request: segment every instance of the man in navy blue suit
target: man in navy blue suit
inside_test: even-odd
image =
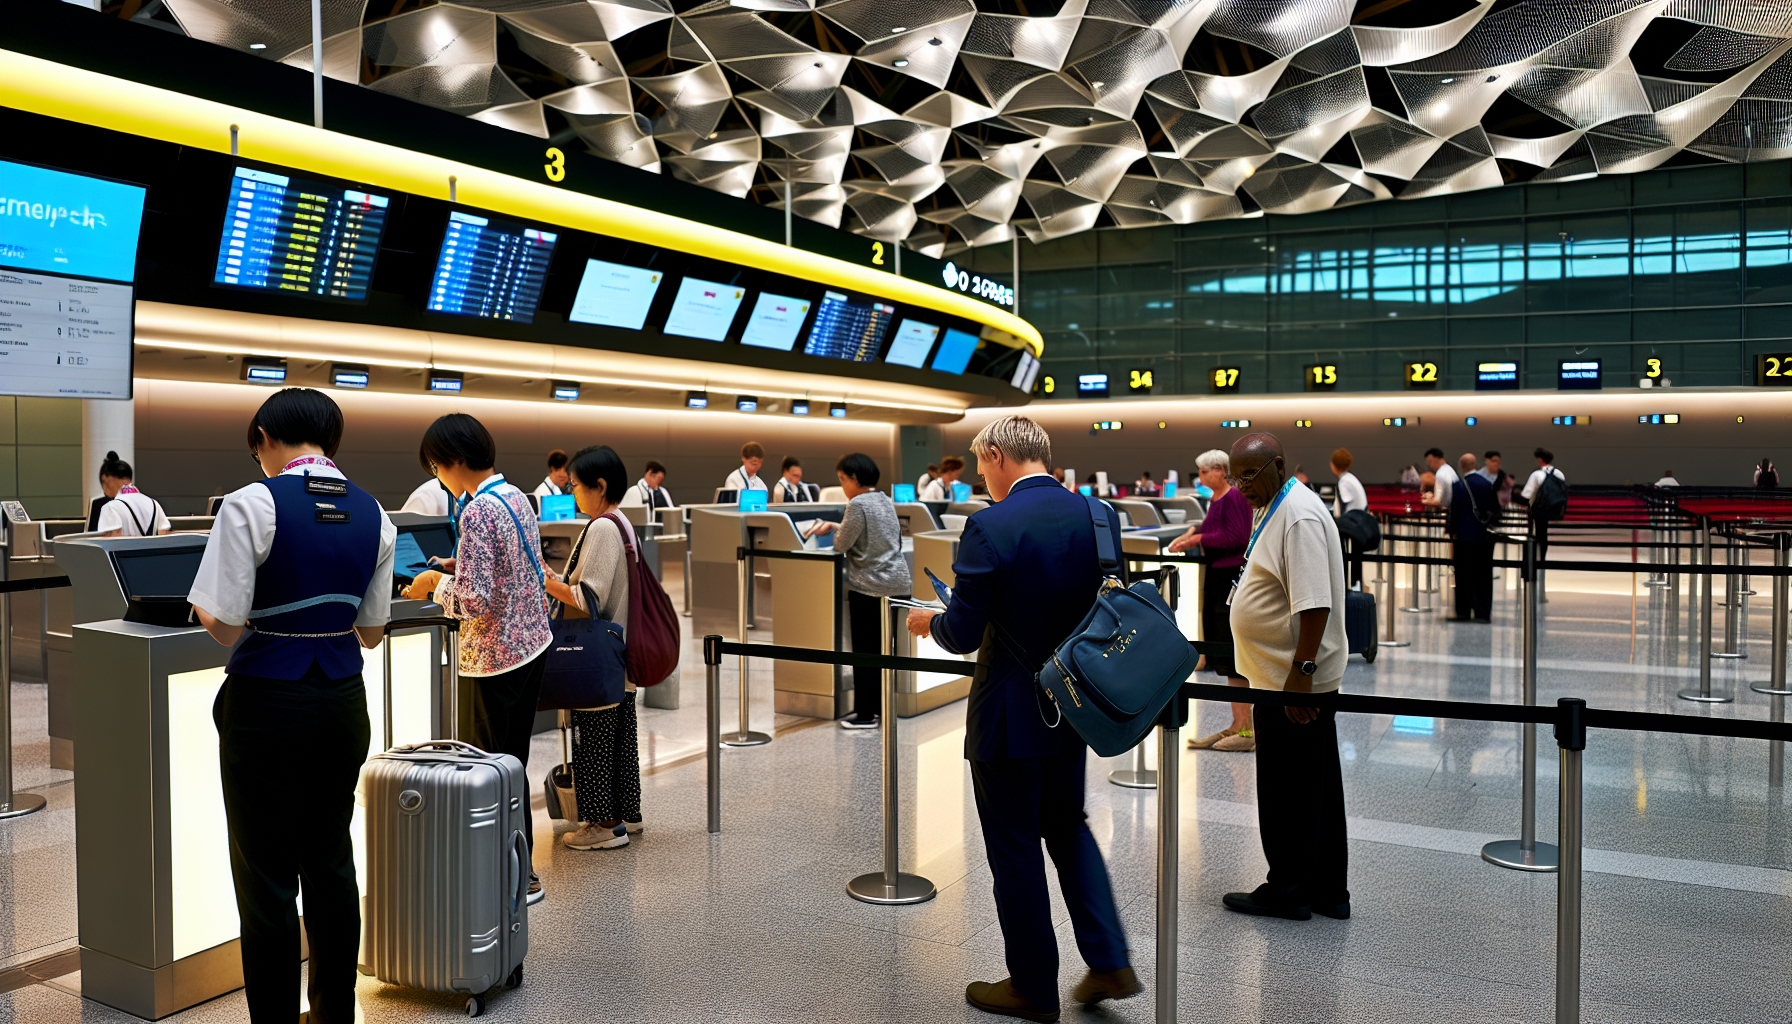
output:
[[[1084,813],[1086,746],[1034,682],[1034,673],[1080,623],[1092,604],[1101,577],[1090,512],[1085,499],[1063,488],[1049,473],[1050,439],[1037,422],[1011,414],[990,422],[970,444],[994,503],[972,515],[965,524],[953,570],[957,580],[952,602],[944,612],[911,610],[907,627],[917,636],[932,635],[948,652],[979,652],[968,704],[966,747],[1011,977],[995,983],[975,982],[967,987],[967,1002],[990,1013],[1047,1023],[1059,1019],[1058,959],[1041,845],[1052,854],[1082,957],[1091,969],[1073,995],[1082,1004],[1135,995],[1142,989],[1132,969],[1105,865]],[[1116,517],[1109,517],[1116,551],[1121,549]]]

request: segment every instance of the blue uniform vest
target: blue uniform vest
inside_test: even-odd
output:
[[[279,475],[260,481],[275,498],[276,527],[269,555],[258,569],[249,623],[253,630],[234,650],[227,665],[227,672],[286,680],[300,680],[316,663],[330,679],[346,679],[362,671],[360,642],[352,630],[360,603],[378,565],[382,517],[378,502],[361,489],[341,478],[304,475]]]

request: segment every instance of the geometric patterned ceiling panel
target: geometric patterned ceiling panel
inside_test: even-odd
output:
[[[1102,226],[1130,227],[1275,213],[1306,213],[1357,203],[1640,171],[1668,164],[1792,158],[1792,0],[705,0],[323,0],[325,74],[774,207],[937,255],[1023,236],[1036,242]],[[305,0],[155,0],[126,8],[205,40],[311,68],[309,5]]]

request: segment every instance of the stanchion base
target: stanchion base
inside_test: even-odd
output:
[[[1140,789],[1156,789],[1158,784],[1158,773],[1153,770],[1140,771],[1129,769],[1112,771],[1107,779],[1110,783],[1123,788]]]
[[[1426,613],[1430,611],[1430,609],[1418,607],[1399,607],[1397,610],[1404,613]]]
[[[1762,683],[1750,684],[1750,689],[1754,692],[1766,695],[1779,696],[1792,696],[1792,689],[1778,689],[1772,688],[1772,684],[1770,683]]]
[[[0,820],[23,816],[44,809],[46,805],[46,799],[40,795],[29,793],[13,793],[9,803],[5,805],[4,809],[0,809]]]
[[[1392,648],[1408,647],[1411,645],[1409,641],[1399,640],[1383,640],[1377,642],[1377,647]]]
[[[1559,871],[1559,851],[1556,845],[1538,842],[1529,852],[1522,849],[1521,840],[1501,840],[1485,845],[1480,853],[1484,860],[1497,866],[1522,871],[1544,873]]]
[[[1731,695],[1717,691],[1706,694],[1696,689],[1689,689],[1678,692],[1678,697],[1683,700],[1702,703],[1729,703],[1734,700]]]
[[[1748,656],[1746,652],[1714,652],[1709,656],[1714,659],[1746,659]]]
[[[1665,580],[1652,580],[1644,581],[1643,586],[1655,588],[1664,588],[1671,585],[1669,581]]]
[[[892,887],[885,884],[885,874],[881,871],[855,877],[847,884],[847,892],[853,898],[862,902],[880,905],[905,905],[925,902],[935,897],[937,890],[932,882],[922,877],[906,873],[898,873],[896,886]]]
[[[731,747],[750,747],[768,744],[772,741],[769,735],[754,731],[747,732],[736,732],[723,734],[719,741],[721,745]]]

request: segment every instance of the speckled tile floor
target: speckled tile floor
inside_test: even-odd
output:
[[[963,983],[1005,974],[989,879],[961,750],[963,703],[901,723],[903,862],[940,885],[936,900],[913,908],[871,908],[844,895],[845,880],[879,866],[878,736],[824,728],[787,730],[769,747],[724,751],[722,835],[705,834],[702,763],[667,764],[702,731],[700,690],[691,685],[684,710],[643,716],[660,768],[644,778],[647,833],[625,850],[582,853],[559,847],[538,815],[538,862],[550,896],[533,914],[526,986],[492,1000],[491,1020],[922,1022],[992,1020],[962,1003]],[[1484,841],[1517,835],[1519,729],[1478,723],[1348,716],[1339,727],[1352,831],[1353,920],[1297,923],[1237,917],[1217,906],[1221,892],[1253,886],[1262,874],[1250,756],[1182,752],[1180,995],[1183,1021],[1538,1021],[1552,1018],[1555,879],[1494,868],[1475,855]],[[1768,787],[1767,744],[1655,734],[1594,733],[1586,756],[1585,1021],[1783,1024],[1792,1018],[1792,858],[1783,791]],[[1664,594],[1639,587],[1634,625],[1628,593],[1581,589],[1562,572],[1544,610],[1539,699],[1579,695],[1600,706],[1764,719],[1768,702],[1745,685],[1766,675],[1765,598],[1742,631],[1751,659],[1716,666],[1713,682],[1739,694],[1736,704],[1701,708],[1673,697],[1697,677],[1687,665],[1687,600],[1668,631]],[[1352,659],[1348,690],[1484,701],[1516,700],[1520,678],[1511,593],[1499,591],[1493,627],[1442,624],[1436,614],[1401,616],[1408,648],[1384,650],[1373,666]],[[17,958],[72,940],[72,783],[50,781],[52,812],[0,826],[0,954]],[[1156,794],[1113,787],[1104,780],[1126,758],[1089,763],[1089,808],[1142,976],[1152,982]],[[126,1015],[79,999],[78,973],[0,995],[0,1022],[127,1021]],[[459,1001],[363,981],[358,1000],[369,1022],[458,1016]],[[1089,1011],[1067,1006],[1065,1020],[1150,1021],[1149,996]],[[196,1024],[247,1020],[240,992],[171,1018]],[[1544,736],[1538,830],[1555,831],[1555,754]],[[1066,993],[1080,975],[1061,902],[1057,916]],[[23,760],[31,743],[31,687],[15,687]],[[1188,735],[1220,725],[1223,709],[1206,705]],[[552,735],[537,738],[536,769],[559,755]],[[755,696],[755,727],[778,724]]]

